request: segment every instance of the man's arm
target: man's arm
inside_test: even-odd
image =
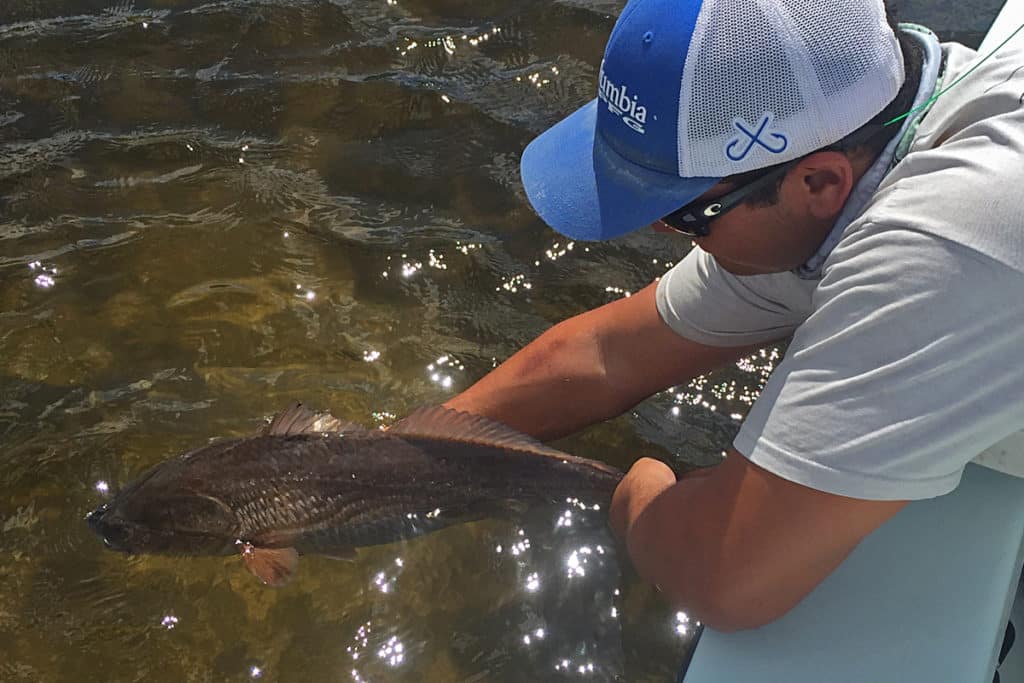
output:
[[[717,630],[730,631],[761,626],[785,614],[834,570],[862,539],[898,512],[908,501],[861,500],[830,494],[793,483],[751,463],[732,448],[725,461],[699,477],[685,477],[678,482],[666,465],[646,458],[637,462],[617,490],[609,513],[613,530],[625,541],[632,561],[640,575],[658,586],[674,606],[691,611],[695,617]]]
[[[712,347],[682,338],[662,321],[655,305],[656,282],[636,294],[569,319],[554,326],[464,392],[445,403],[447,407],[486,416],[544,440],[562,437],[589,425],[619,415],[652,394],[687,381],[744,356],[759,346]]]

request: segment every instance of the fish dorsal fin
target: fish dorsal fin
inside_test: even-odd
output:
[[[440,438],[505,448],[573,460],[572,456],[550,447],[531,437],[501,423],[476,415],[439,406],[418,408],[388,429],[386,433],[392,435],[427,438]]]
[[[262,434],[266,436],[276,435],[277,436],[310,433],[339,433],[365,431],[363,427],[354,423],[342,421],[327,413],[315,413],[300,402],[296,402],[287,407],[275,416],[269,425],[263,429]]]

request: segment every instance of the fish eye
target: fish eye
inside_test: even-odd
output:
[[[102,531],[102,537],[104,545],[108,548],[115,551],[125,552],[129,552],[129,535],[127,529],[119,525],[105,525]]]

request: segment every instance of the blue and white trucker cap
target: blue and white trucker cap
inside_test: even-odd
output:
[[[631,0],[622,12],[607,43],[599,77],[598,97],[534,139],[524,151],[520,170],[529,201],[544,221],[561,233],[577,240],[607,240],[650,224],[703,194],[723,177],[793,160],[839,140],[874,118],[895,97],[904,80],[903,59],[896,37],[886,20],[882,0]]]

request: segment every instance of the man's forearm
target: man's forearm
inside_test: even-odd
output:
[[[448,407],[487,416],[544,440],[557,438],[622,413],[646,397],[738,359],[757,347],[710,347],[686,339],[669,328],[661,319],[656,306],[657,284],[652,284],[630,297],[621,299],[557,324],[459,396],[445,403]]]
[[[611,527],[628,548],[630,558],[641,577],[659,586],[666,598],[713,628],[727,631],[761,626],[785,614],[839,566],[860,541],[903,508],[907,501],[856,499],[821,491],[784,479],[751,462],[732,447],[724,462],[677,481],[663,464],[644,458],[635,463],[617,489],[609,512]]]
[[[694,504],[692,491],[716,470],[714,466],[678,481],[663,463],[644,458],[636,462],[615,494],[609,520],[614,532],[625,544],[632,564],[641,577],[655,584],[673,606],[687,611],[695,618],[719,630],[731,631],[760,625],[760,612],[750,615],[729,605],[726,597],[730,591],[717,589],[715,563],[707,558],[718,556],[717,536],[710,538],[696,530],[706,524],[713,525],[719,520],[708,519],[708,511]],[[703,517],[704,523],[696,521]]]
[[[543,440],[559,438],[591,424],[616,415],[631,406],[631,397],[622,395],[617,387],[610,387],[599,338],[584,314],[565,321],[550,329],[464,392],[445,403],[447,407],[486,416]]]

